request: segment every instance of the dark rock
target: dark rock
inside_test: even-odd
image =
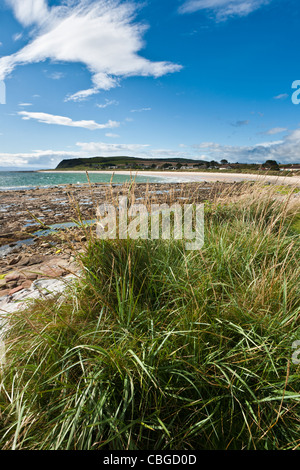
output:
[[[23,256],[19,262],[18,265],[21,266],[26,266],[28,265],[30,261],[30,257]]]
[[[18,264],[21,259],[21,256],[16,256],[18,257],[12,258],[12,259],[8,261],[8,265],[10,266]]]
[[[10,281],[6,283],[6,287],[9,289],[12,289],[18,286],[18,281]]]
[[[14,234],[12,233],[2,233],[4,234],[0,234],[0,238],[8,238],[6,239],[10,238],[13,238],[14,236]]]
[[[27,265],[30,266],[43,263],[45,261],[45,257],[41,255],[35,255],[31,257],[30,257],[28,261]]]
[[[23,290],[23,286],[19,286],[17,287],[16,287],[8,292],[10,293],[9,294],[10,296],[22,290]]]

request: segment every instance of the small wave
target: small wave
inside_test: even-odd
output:
[[[21,190],[34,189],[37,187],[35,186],[4,186],[0,186],[0,191],[6,191]]]

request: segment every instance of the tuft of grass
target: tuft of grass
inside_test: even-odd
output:
[[[296,233],[300,234],[300,213],[299,215],[295,217],[291,225],[291,227]]]
[[[2,449],[73,449],[80,450],[121,449],[182,450],[205,449],[294,449],[299,447],[300,416],[299,367],[292,363],[292,343],[300,337],[299,236],[292,227],[299,214],[299,203],[289,194],[283,199],[277,199],[275,189],[258,186],[246,186],[239,194],[227,192],[205,206],[206,241],[201,251],[186,252],[183,242],[172,240],[98,240],[90,230],[84,252],[80,256],[83,273],[80,280],[60,297],[36,302],[26,311],[13,314],[8,318],[9,326],[5,332],[6,359],[1,378],[0,400],[1,422],[0,445]]]

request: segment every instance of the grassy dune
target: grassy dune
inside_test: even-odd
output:
[[[299,227],[299,199],[292,200],[292,193],[280,197],[274,188],[246,186],[240,196],[224,194],[213,202],[206,204],[205,215],[206,242],[201,251],[186,252],[181,241],[122,240],[98,241],[90,231],[84,253],[80,257],[84,273],[73,290],[56,299],[37,302],[25,312],[10,315],[10,329],[5,333],[6,363],[2,370],[0,396],[0,449],[149,449],[153,450],[232,449],[294,449],[300,445],[300,414],[299,367],[292,362],[292,342],[300,338]]]

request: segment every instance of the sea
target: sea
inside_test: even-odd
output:
[[[0,191],[34,189],[38,187],[53,187],[59,185],[76,184],[80,185],[88,183],[86,173],[68,173],[27,171],[0,171]],[[138,183],[159,183],[170,182],[170,179],[162,177],[156,177],[144,175],[142,176],[135,176],[133,172],[132,178],[128,175],[113,174],[113,180],[111,174],[89,173],[89,178],[92,183],[108,183],[112,180],[113,183],[118,184],[129,182],[133,178]]]

